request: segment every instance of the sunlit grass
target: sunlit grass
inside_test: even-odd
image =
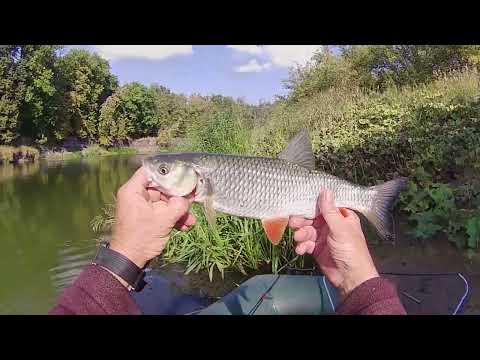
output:
[[[106,156],[127,155],[134,155],[138,153],[136,149],[128,147],[120,148],[113,148],[107,149],[95,144],[96,145],[91,145],[80,151],[70,152],[66,151],[54,152],[48,152],[43,155],[46,160],[72,160],[86,158],[102,157]]]

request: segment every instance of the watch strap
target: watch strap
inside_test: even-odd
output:
[[[102,266],[118,276],[127,282],[133,290],[140,291],[146,284],[144,280],[145,272],[125,256],[111,249],[107,246],[99,246],[99,248],[94,261],[93,264]]]

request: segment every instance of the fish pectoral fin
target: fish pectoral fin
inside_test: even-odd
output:
[[[204,214],[205,214],[208,224],[213,228],[215,227],[216,223],[216,212],[213,206],[213,198],[214,194],[212,185],[208,179],[204,179],[205,189],[205,199],[203,203]]]
[[[213,207],[213,200],[211,196],[210,196],[205,199],[203,207],[204,209],[204,213],[208,223],[211,227],[215,227],[216,223],[216,212],[214,208]]]
[[[282,238],[286,228],[288,224],[289,218],[285,217],[280,217],[276,218],[262,219],[262,225],[264,229],[268,239],[272,242],[273,245],[278,245],[278,244]]]

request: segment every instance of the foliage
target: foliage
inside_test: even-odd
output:
[[[153,94],[144,86],[138,83],[131,83],[122,87],[103,104],[100,113],[100,121],[99,128],[100,144],[105,145],[111,145],[124,142],[132,137],[139,137],[142,135],[151,135],[152,130],[156,122],[154,109],[155,105]]]
[[[100,107],[109,96],[115,91],[118,86],[118,82],[116,77],[110,73],[109,63],[96,54],[92,54],[85,50],[79,49],[73,49],[68,53],[59,59],[59,69],[62,79],[62,90],[64,99],[60,113],[64,116],[63,135],[75,133],[78,137],[94,140],[98,137],[98,123]]]
[[[401,86],[427,82],[435,78],[436,74],[452,71],[462,70],[465,66],[480,66],[480,46],[452,45],[441,46],[435,45],[392,45],[348,46],[343,48],[343,57],[350,63],[359,76],[361,86],[376,89],[385,89],[392,85]]]
[[[364,90],[370,90],[383,91],[392,87],[419,84],[429,82],[446,73],[462,70],[466,67],[478,68],[480,64],[480,46],[454,45],[357,45],[353,46],[341,46],[340,55],[336,56],[329,53],[320,53],[315,55],[307,65],[298,67],[292,70],[289,78],[285,83],[285,87],[291,91],[289,101],[299,101],[331,88],[342,89],[349,89],[358,87]]]
[[[193,119],[188,127],[187,134],[187,138],[189,146],[189,150],[219,153],[240,154],[249,154],[251,146],[250,141],[250,135],[252,130],[253,119],[249,109],[235,102],[233,99],[220,96],[203,99],[208,107]]]
[[[42,155],[47,160],[73,160],[85,158],[93,158],[105,156],[128,155],[132,155],[137,154],[137,150],[129,147],[113,148],[106,149],[98,145],[94,144],[89,146],[81,151],[70,152],[66,151],[56,152],[48,152]]]
[[[477,180],[480,167],[479,155],[480,141],[480,81],[478,73],[474,69],[449,74],[427,84],[390,88],[382,92],[368,92],[332,88],[294,103],[284,102],[277,105],[267,123],[256,135],[255,147],[258,153],[274,155],[280,151],[292,135],[302,127],[310,129],[318,167],[328,172],[364,185],[372,185],[401,175],[409,177],[410,187],[402,194],[399,205],[400,210],[408,215],[414,230],[413,235],[419,238],[430,238],[443,234],[460,247],[471,247],[477,240],[475,226],[478,215],[480,186]]]
[[[350,62],[344,58],[320,53],[315,56],[310,63],[304,66],[298,66],[290,70],[290,76],[288,80],[284,81],[285,88],[291,91],[289,98],[290,101],[298,101],[305,98],[308,98],[318,93],[332,88],[341,89],[350,89],[355,88],[359,85],[358,74]]]

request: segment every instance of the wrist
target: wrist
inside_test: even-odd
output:
[[[380,277],[375,267],[372,265],[359,270],[352,270],[345,276],[343,281],[340,287],[340,291],[343,298],[345,299],[352,291],[363,283],[373,278]]]
[[[112,241],[109,246],[110,248],[111,249],[119,253],[127,258],[140,268],[143,269],[149,260],[150,259],[145,259],[145,257],[140,254],[139,253],[139,252],[132,248],[123,244],[119,243],[115,241]]]

